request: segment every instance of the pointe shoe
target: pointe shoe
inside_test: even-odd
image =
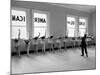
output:
[[[87,55],[86,55],[87,57],[89,56]]]
[[[83,56],[85,55],[80,55]]]

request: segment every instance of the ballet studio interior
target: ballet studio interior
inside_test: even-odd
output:
[[[11,13],[10,17],[11,21],[10,25],[11,33],[11,74],[20,74],[37,73],[50,72],[69,71],[88,70],[96,69],[96,6],[94,5],[88,5],[59,3],[40,2],[26,1],[11,0]]]

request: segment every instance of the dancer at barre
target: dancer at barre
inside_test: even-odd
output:
[[[18,39],[15,39],[15,48],[18,55],[20,56],[20,52],[19,48],[20,44],[19,39],[20,41],[20,33],[21,35],[20,30],[19,28]]]
[[[28,40],[27,47],[27,55],[29,55],[29,51],[31,46],[31,44],[33,44],[37,45],[37,40],[40,36],[40,32],[39,35],[36,37]],[[36,49],[37,51],[37,46]]]

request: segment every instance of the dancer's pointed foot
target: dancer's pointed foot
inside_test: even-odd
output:
[[[85,55],[88,57],[88,54]]]
[[[80,55],[83,56],[85,55]]]

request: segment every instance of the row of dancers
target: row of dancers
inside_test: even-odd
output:
[[[61,39],[63,38],[64,49],[65,48],[66,48],[66,41],[68,43],[67,46],[68,45],[70,41],[67,41],[70,40],[67,36],[63,37],[54,38],[54,36],[51,36],[47,38],[45,36],[41,37],[40,36],[40,32],[39,35],[37,37],[27,40],[25,40],[26,47],[27,51],[27,55],[29,55],[30,51],[30,48],[32,44],[35,46],[35,51],[38,52],[39,48],[39,44],[42,44],[42,52],[45,53],[47,44],[45,42],[47,41],[50,45],[49,49],[51,50],[49,51],[53,51],[55,47],[54,41],[55,42],[56,40],[56,44],[59,50],[63,49],[62,48],[61,42],[62,44]],[[87,47],[86,40],[87,36],[85,33],[84,37],[80,38],[81,37],[77,38],[80,40],[76,40],[79,42],[76,44],[79,44],[77,45],[81,47],[81,51],[82,55],[80,56],[84,56],[84,52],[85,52],[87,57],[88,57]],[[20,45],[19,41],[20,39],[20,34],[21,34],[19,29],[18,39],[15,39],[15,44],[16,42],[15,47],[16,51],[20,57],[20,54],[21,56],[19,47]],[[76,43],[75,42],[73,46],[75,47]],[[72,40],[75,40],[75,38],[72,38]],[[67,38],[68,40],[66,40]]]

